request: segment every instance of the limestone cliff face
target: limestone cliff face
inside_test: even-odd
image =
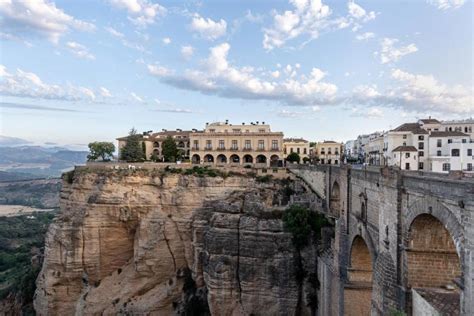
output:
[[[140,170],[124,171],[90,172],[76,170],[72,184],[64,180],[61,196],[61,213],[50,228],[46,239],[45,260],[37,282],[35,309],[41,315],[145,314],[160,315],[195,313],[218,315],[274,315],[309,314],[314,291],[308,281],[315,272],[315,250],[311,247],[300,253],[293,248],[290,235],[284,231],[281,219],[284,187],[280,181],[261,183],[249,176],[206,177]]]

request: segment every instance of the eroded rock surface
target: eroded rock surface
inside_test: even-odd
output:
[[[309,248],[299,253],[293,246],[290,235],[284,231],[281,218],[284,207],[281,201],[286,200],[284,183],[276,180],[261,184],[253,177],[235,175],[227,177],[205,177],[140,170],[126,171],[89,172],[82,170],[75,173],[72,183],[64,181],[61,196],[61,213],[51,226],[46,239],[45,261],[37,282],[35,309],[41,315],[141,314],[161,315],[194,313],[218,315],[275,315],[310,314],[313,294],[309,280],[316,271],[315,249]]]

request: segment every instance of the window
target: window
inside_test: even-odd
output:
[[[278,150],[278,140],[272,140],[272,149],[274,150]]]
[[[249,140],[245,140],[245,146],[244,144],[245,149],[251,149],[251,141]]]
[[[233,133],[240,133],[241,131],[241,129],[233,129]]]
[[[419,157],[424,157],[424,152],[423,151],[419,151]]]
[[[290,153],[293,153],[294,152],[292,146],[290,149]]]
[[[450,171],[450,164],[448,163],[443,163],[442,167],[443,171]]]
[[[405,133],[403,136],[403,139],[407,139],[407,135]]]
[[[410,157],[410,153],[405,153],[405,158],[409,158]]]
[[[448,144],[452,143],[452,139],[448,139]]]
[[[419,168],[419,170],[423,170],[424,168],[424,163],[423,162],[419,162],[418,170]]]
[[[462,139],[462,143],[466,143],[468,141],[466,139]]]
[[[259,129],[259,131],[258,129],[259,133],[264,133],[267,131],[264,129]]]
[[[328,155],[331,155],[332,153],[331,148],[329,148],[328,151]]]
[[[424,137],[425,136],[422,135],[418,136],[418,140],[422,141],[423,139],[424,141]]]
[[[410,170],[410,163],[406,163],[405,166],[405,170]]]
[[[441,139],[437,139],[437,147],[442,147],[442,140]]]
[[[460,150],[458,149],[452,149],[451,152],[451,156],[455,157],[459,157],[460,155]]]
[[[212,141],[210,140],[206,140],[206,149],[212,149]]]
[[[321,159],[321,164],[325,164],[325,160],[323,159]]]
[[[307,148],[304,148],[303,150],[303,154],[307,154]]]
[[[209,132],[211,133],[215,133],[215,129],[210,129]]]
[[[418,149],[422,150],[423,148],[424,150],[424,142],[419,142],[418,147]]]
[[[473,164],[472,163],[468,163],[467,166],[467,171],[473,171]]]
[[[437,152],[437,156],[442,156],[442,153],[439,149]]]
[[[194,140],[193,143],[193,149],[195,149],[195,150],[199,149],[199,144],[198,140]]]
[[[238,148],[238,141],[236,140],[232,140],[232,145],[231,145],[233,150],[237,150]]]
[[[338,160],[335,160],[334,164],[337,165],[338,164]]]
[[[258,149],[260,150],[264,150],[264,140],[259,140],[258,143]]]
[[[219,143],[218,148],[221,149],[225,149],[225,145],[224,140],[219,140]]]
[[[467,156],[472,156],[472,149],[467,149]]]
[[[403,146],[406,146],[407,145],[406,142],[403,142]]]
[[[331,164],[331,159],[328,159],[327,164],[331,165],[329,164]]]
[[[300,148],[297,148],[297,154],[300,154]]]
[[[325,148],[321,148],[321,154],[325,154]]]

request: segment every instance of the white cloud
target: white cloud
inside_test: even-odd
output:
[[[115,37],[120,38],[124,38],[124,34],[118,31],[111,27],[105,27],[105,30]]]
[[[226,34],[227,25],[226,21],[222,19],[217,22],[209,18],[204,18],[197,14],[193,18],[190,26],[191,30],[197,32],[204,38],[210,40],[214,40]]]
[[[384,114],[382,110],[376,107],[365,108],[357,107],[352,107],[350,116],[355,117],[371,118],[372,119],[377,118],[381,118],[385,115]]]
[[[369,105],[386,106],[403,109],[405,111],[422,113],[427,112],[466,114],[474,113],[474,92],[472,87],[467,88],[460,85],[450,86],[439,82],[431,75],[424,75],[412,74],[399,69],[393,69],[390,76],[392,81],[390,86],[386,90],[381,92],[377,91],[376,86],[364,86],[355,88],[351,102]]]
[[[456,9],[464,5],[466,1],[464,0],[428,0],[428,3],[437,7],[438,9],[443,10],[452,9]]]
[[[80,44],[76,42],[68,42],[67,41],[66,46],[72,54],[79,58],[84,59],[94,60],[95,56],[89,52],[89,51],[85,46]]]
[[[404,56],[418,51],[418,48],[413,43],[405,46],[395,47],[395,45],[398,41],[398,39],[390,38],[384,38],[381,42],[381,51],[376,53],[380,55],[380,60],[382,64],[384,64],[397,61]]]
[[[181,53],[184,59],[189,59],[193,56],[194,52],[194,48],[192,46],[186,45],[188,46],[182,46],[181,49]]]
[[[99,90],[99,94],[104,97],[112,97],[112,95],[110,91],[106,88],[104,87],[100,87]]]
[[[170,44],[171,43],[171,39],[168,37],[166,37],[162,39],[162,43],[166,45]]]
[[[383,117],[383,111],[378,108],[370,108],[367,113],[367,116],[370,118],[379,118]]]
[[[320,107],[316,106],[311,106],[313,107],[306,107],[302,110],[298,111],[292,110],[282,109],[277,112],[277,116],[285,118],[307,118],[312,116],[316,113],[320,111]]]
[[[339,17],[332,17],[332,12],[329,6],[323,4],[321,0],[289,0],[293,6],[293,10],[287,10],[281,13],[273,11],[273,25],[264,29],[263,47],[267,50],[271,50],[275,48],[282,47],[288,41],[303,35],[309,37],[308,41],[318,38],[321,32],[328,32],[353,26],[353,30],[360,29],[360,23],[364,23],[375,18],[376,14],[372,11],[368,12],[360,6],[352,1],[348,3],[348,15]]]
[[[94,91],[86,87],[76,86],[70,84],[64,85],[50,84],[43,82],[41,78],[34,73],[25,71],[18,69],[14,72],[9,72],[5,66],[0,65],[0,94],[2,95],[40,99],[62,100],[75,101],[83,100],[86,101],[94,101],[96,97]]]
[[[148,0],[108,0],[114,7],[121,9],[125,9],[128,13],[128,19],[133,23],[138,26],[142,27],[146,27],[147,25],[155,23],[156,19],[161,16],[165,15],[167,11],[164,7],[157,3],[153,3]]]
[[[375,34],[371,32],[364,32],[366,33],[356,35],[356,37],[355,38],[360,41],[366,41],[370,39],[375,37]]]
[[[262,79],[256,74],[253,67],[236,67],[230,64],[227,58],[230,46],[227,42],[211,48],[208,58],[202,62],[203,69],[193,70],[187,70],[183,73],[176,75],[173,71],[161,66],[148,65],[149,73],[157,77],[163,82],[181,89],[194,90],[209,94],[213,94],[228,98],[233,98],[263,100],[274,100],[287,105],[303,105],[310,106],[328,103],[335,95],[337,91],[336,85],[322,81],[327,74],[317,68],[313,68],[310,74],[301,76],[298,80],[289,76],[278,81]]]
[[[136,92],[131,92],[130,94],[133,100],[137,101],[138,102],[142,103],[144,102],[143,98],[142,98],[135,93]]]
[[[25,38],[32,34],[44,36],[54,43],[58,42],[60,37],[72,29],[83,31],[91,31],[96,28],[93,24],[79,20],[67,14],[62,10],[57,8],[55,4],[47,0],[23,1],[18,1],[4,0],[0,2],[0,25],[4,32],[19,37]]]
[[[281,77],[280,76],[280,72],[277,70],[272,72],[271,73],[272,77],[277,78]]]

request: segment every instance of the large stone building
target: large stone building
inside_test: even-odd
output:
[[[225,164],[238,165],[255,164],[258,166],[282,166],[284,157],[283,152],[283,132],[272,132],[268,124],[258,122],[254,123],[236,125],[230,124],[226,121],[207,124],[203,131],[195,131],[190,134],[191,153],[190,151],[191,162],[195,164]]]
[[[307,140],[300,138],[287,138],[283,140],[283,144],[284,158],[286,158],[289,154],[294,153],[292,152],[297,153],[300,157],[302,161],[309,160],[310,154],[310,148],[309,143]]]
[[[142,133],[141,137],[141,141],[145,146],[145,154],[146,160],[150,160],[154,158],[158,161],[163,161],[164,159],[162,152],[162,143],[167,137],[171,137],[175,140],[177,147],[182,153],[182,158],[185,160],[189,159],[190,155],[190,140],[189,136],[192,131],[187,131],[179,129],[173,130],[166,130],[164,129],[160,132],[153,133],[151,132]],[[117,138],[118,142],[118,148],[120,153],[121,148],[125,145],[127,141],[127,136],[123,137]]]
[[[333,141],[324,141],[316,143],[316,155],[319,160],[320,165],[321,164],[334,165],[338,165],[342,163],[341,159],[343,152],[343,144]]]

